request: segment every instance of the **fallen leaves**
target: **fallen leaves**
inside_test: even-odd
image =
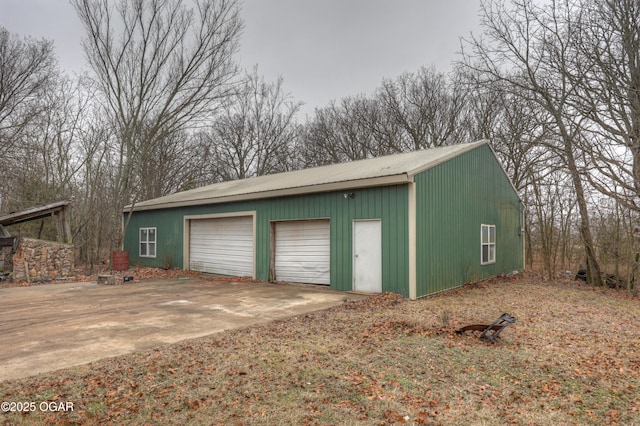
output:
[[[640,424],[640,402],[636,399],[640,380],[640,333],[637,322],[640,317],[639,302],[570,285],[519,281],[509,278],[470,286],[420,301],[409,301],[393,294],[382,294],[359,301],[346,301],[343,306],[105,360],[71,370],[2,383],[0,394],[4,400],[38,400],[74,401],[74,413],[30,413],[24,416],[3,415],[0,424],[337,424],[346,423],[385,424],[574,424]],[[459,326],[497,316],[504,311],[512,311],[519,321],[504,331],[500,344],[488,346],[472,336],[458,336],[452,333]],[[169,271],[149,271],[149,275],[174,273]],[[145,270],[131,275],[145,277]]]
[[[91,271],[81,267],[77,268],[75,277],[52,280],[31,282],[21,281],[0,281],[0,288],[11,287],[25,287],[41,285],[52,285],[73,282],[96,282],[99,274],[106,274],[114,275],[116,284],[121,285],[130,285],[144,280],[159,279],[193,279],[211,281],[223,284],[234,282],[250,282],[255,281],[250,277],[230,277],[208,274],[195,271],[186,271],[176,268],[167,269],[138,266],[132,267],[125,271],[111,271],[106,265],[101,265],[101,268]],[[125,281],[123,277],[134,277],[129,281]]]

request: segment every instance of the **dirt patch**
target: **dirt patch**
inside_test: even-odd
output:
[[[413,302],[389,294],[356,302],[347,301],[340,306],[98,362],[82,367],[27,379],[3,382],[1,396],[4,401],[73,401],[74,412],[45,412],[38,410],[24,414],[8,413],[0,417],[7,424],[376,424],[540,424],[640,424],[640,401],[637,397],[640,384],[640,302],[610,290],[595,290],[570,283],[546,284],[526,278],[489,281]],[[455,328],[471,323],[491,321],[504,312],[511,312],[519,321],[505,330],[498,345],[487,344],[470,335],[455,335]]]

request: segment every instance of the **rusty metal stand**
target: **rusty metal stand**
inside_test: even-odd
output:
[[[456,331],[457,334],[461,334],[467,331],[482,331],[480,338],[491,343],[495,343],[502,331],[508,326],[516,322],[516,318],[510,314],[504,312],[497,320],[490,324],[474,324],[462,327]]]

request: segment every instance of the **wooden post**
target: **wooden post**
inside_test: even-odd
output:
[[[63,223],[64,219],[64,208],[56,213],[52,214],[55,216],[56,222],[57,241],[60,242],[64,242],[64,233],[63,231],[64,227]]]
[[[71,220],[71,216],[70,212],[71,204],[68,205],[63,208],[64,213],[64,217],[63,224],[65,243],[68,244],[72,244]]]
[[[68,212],[69,205],[62,207],[56,214],[56,219],[57,236],[58,242],[62,242],[68,244],[72,244],[72,240],[70,220],[70,216]]]

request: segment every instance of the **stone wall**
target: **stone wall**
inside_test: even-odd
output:
[[[17,250],[12,256],[13,276],[13,281],[43,281],[74,276],[74,254],[73,245],[28,238],[21,238]]]

